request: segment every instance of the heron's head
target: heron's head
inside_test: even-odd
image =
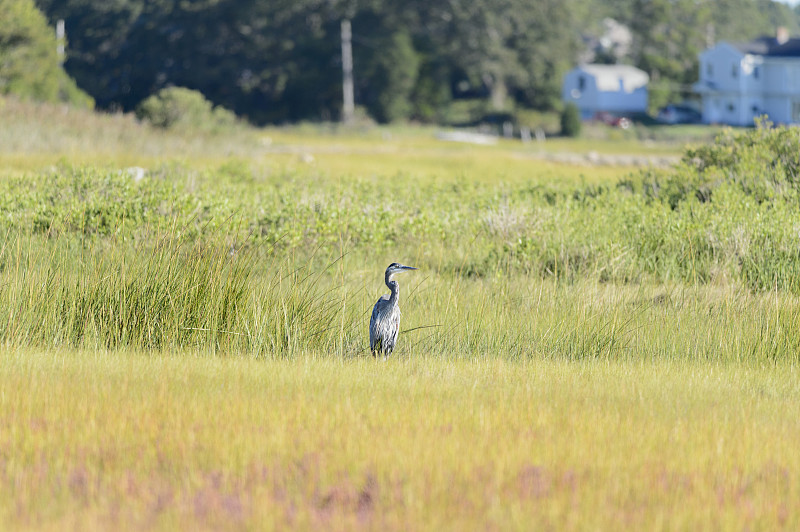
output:
[[[403,265],[398,263],[391,263],[387,268],[385,274],[387,282],[391,281],[393,276],[404,272],[413,270],[417,270],[417,268]]]

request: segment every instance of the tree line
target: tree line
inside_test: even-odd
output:
[[[411,119],[427,122],[445,122],[455,101],[472,100],[485,102],[487,112],[520,109],[555,110],[560,108],[560,86],[563,73],[576,64],[591,38],[601,35],[603,18],[612,18],[630,29],[633,43],[624,55],[596,54],[596,60],[625,62],[641,67],[652,76],[651,97],[655,105],[684,97],[688,86],[696,80],[697,54],[712,40],[744,40],[774,32],[777,25],[786,26],[793,35],[800,31],[800,12],[772,0],[411,0],[400,2],[376,0],[34,0],[52,25],[63,18],[68,41],[65,69],[102,109],[131,110],[164,87],[179,86],[199,91],[214,104],[230,109],[256,124],[339,119],[342,107],[340,25],[344,18],[352,21],[356,103],[378,122]],[[0,0],[0,5],[28,4],[33,0]],[[3,30],[0,26],[0,70],[4,51]]]

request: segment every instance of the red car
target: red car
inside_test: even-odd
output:
[[[594,115],[594,120],[602,122],[610,126],[617,127],[623,129],[627,129],[631,126],[631,122],[629,118],[622,116],[617,116],[612,114],[608,112],[599,112]]]

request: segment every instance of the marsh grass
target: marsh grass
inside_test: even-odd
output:
[[[493,148],[431,145],[430,131],[334,132],[324,137],[302,129],[244,133],[274,137],[226,152],[228,139],[163,137],[118,116],[69,119],[50,135],[32,124],[30,148],[18,143],[0,156],[15,159],[0,185],[0,529],[331,529],[336,530],[597,529],[788,530],[798,529],[800,309],[795,130],[754,130],[742,145],[727,137],[670,170],[632,174],[620,168],[589,169],[533,160],[505,142]],[[398,347],[387,362],[373,361],[367,349],[369,310],[382,292],[385,265],[398,260],[421,268],[401,279],[402,325]],[[132,150],[159,162],[139,176],[119,169],[138,157]],[[86,131],[71,140],[65,134],[85,119]],[[163,162],[170,149],[192,164]],[[20,117],[2,136],[27,131]],[[760,152],[775,149],[775,165]],[[719,165],[735,152],[727,173]]]
[[[549,280],[535,281],[521,277],[511,281],[487,281],[460,286],[443,281],[440,286],[430,287],[404,302],[404,322],[409,326],[442,324],[431,332],[419,331],[419,338],[407,345],[405,335],[398,349],[399,356],[415,356],[419,353],[449,357],[502,357],[507,359],[600,360],[682,360],[700,362],[726,362],[758,365],[800,361],[800,337],[794,324],[800,322],[800,300],[786,293],[754,294],[744,289],[733,291],[728,288],[674,285],[621,287],[588,283],[566,283]]]
[[[207,529],[460,530],[474,528],[586,530],[632,528],[715,530],[791,530],[797,528],[800,462],[794,445],[800,435],[797,367],[781,362],[774,368],[708,362],[700,365],[686,361],[528,360],[509,361],[496,357],[462,359],[422,356],[378,362],[307,354],[292,361],[210,356],[192,351],[163,353],[12,349],[0,348],[0,409],[6,429],[0,431],[0,496],[0,523],[11,528],[150,529]]]
[[[310,271],[308,265],[283,264],[263,249],[241,241],[238,248],[223,236],[188,242],[174,231],[155,238],[151,244],[62,237],[22,236],[8,237],[0,255],[4,281],[0,289],[3,309],[0,313],[0,339],[8,345],[114,349],[129,348],[162,350],[195,348],[211,352],[286,355],[305,349],[325,347],[330,340],[324,333],[326,324],[341,319],[340,295],[335,289],[318,290],[319,278],[326,270]]]
[[[509,177],[531,172],[531,155],[538,156],[544,153],[586,153],[591,152],[675,156],[681,144],[647,143],[635,140],[578,140],[566,142],[557,138],[542,144],[523,145],[518,141],[501,141],[495,148],[449,143],[436,140],[437,128],[414,126],[344,128],[336,124],[307,124],[296,126],[259,129],[242,126],[217,134],[194,131],[163,131],[138,121],[132,113],[98,113],[61,105],[40,104],[4,97],[0,101],[0,163],[6,174],[23,175],[67,162],[73,165],[158,168],[166,162],[178,161],[197,170],[218,166],[233,158],[257,167],[298,170],[315,169],[330,178],[357,175],[393,175],[400,172],[453,174],[491,177],[501,173]],[[533,160],[548,168],[551,174],[597,176],[606,180],[619,174],[619,169],[611,167],[572,167]]]
[[[356,253],[325,257],[283,255],[265,244],[220,233],[199,239],[185,237],[178,227],[151,240],[8,234],[0,254],[0,339],[5,345],[24,347],[157,350],[162,351],[194,349],[211,353],[265,357],[294,357],[309,350],[343,358],[368,356],[366,326],[373,303],[385,289],[380,274],[382,262],[363,269],[364,258]],[[478,357],[623,360],[654,359],[733,361],[756,364],[797,361],[800,351],[800,300],[789,291],[753,292],[742,286],[704,284],[616,284],[565,280],[559,277],[531,277],[513,273],[477,279],[449,275],[446,252],[433,265],[401,280],[401,301],[404,317],[396,356]]]
[[[18,100],[12,97],[1,97],[0,102],[0,120],[4,126],[0,130],[0,161],[5,169],[16,172],[37,171],[66,160],[74,164],[112,164],[116,166],[158,165],[160,160],[182,158],[201,161],[206,164],[217,158],[251,155],[259,150],[258,138],[247,128],[228,129],[225,135],[169,134],[140,122],[131,114],[113,113],[98,113],[65,105],[36,103]]]

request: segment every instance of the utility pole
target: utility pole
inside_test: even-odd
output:
[[[65,23],[63,19],[58,19],[56,25],[56,29],[57,55],[59,63],[63,64],[64,60],[65,52]]]
[[[343,106],[342,119],[345,124],[352,124],[354,116],[354,95],[353,72],[352,43],[351,21],[345,18],[341,23],[342,59],[343,83]]]

